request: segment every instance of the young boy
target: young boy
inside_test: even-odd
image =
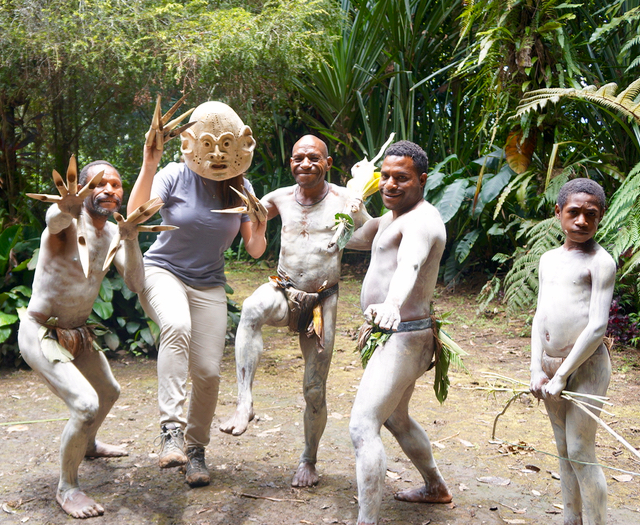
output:
[[[540,260],[538,304],[532,327],[531,358],[531,391],[538,399],[543,399],[552,425],[559,455],[570,460],[559,460],[564,511],[564,525],[581,525],[583,505],[587,524],[601,525],[606,522],[607,489],[604,474],[599,466],[584,463],[596,463],[595,442],[597,423],[572,403],[559,397],[563,390],[604,396],[610,380],[611,368],[608,351],[603,343],[615,281],[616,266],[611,256],[592,239],[605,211],[605,195],[600,185],[591,180],[579,178],[570,181],[561,188],[555,210],[566,238],[563,246],[545,253]]]

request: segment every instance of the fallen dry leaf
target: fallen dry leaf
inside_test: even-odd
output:
[[[486,477],[475,478],[480,482],[500,486],[506,486],[510,484],[510,478],[505,478],[493,476],[484,476]]]
[[[14,425],[7,427],[7,433],[17,432],[21,432],[26,431],[30,428],[26,425]]]
[[[257,437],[264,437],[274,433],[280,432],[281,430],[281,426],[279,426],[268,430],[266,430],[258,434],[257,433]]]
[[[613,475],[612,478],[617,481],[620,482],[629,482],[633,480],[633,476],[628,474],[622,474],[620,475]]]

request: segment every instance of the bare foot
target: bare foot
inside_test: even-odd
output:
[[[104,514],[104,508],[78,488],[73,488],[61,493],[60,491],[56,495],[56,499],[64,511],[71,516],[75,518],[87,518],[99,516]]]
[[[108,457],[119,457],[128,456],[128,452],[124,448],[120,446],[111,445],[103,443],[97,440],[96,439],[93,447],[89,446],[84,456],[89,458]]]
[[[292,480],[291,486],[296,487],[308,487],[313,486],[318,484],[319,480],[319,475],[318,475],[314,464],[309,463],[305,462],[301,462],[298,466],[297,470]]]
[[[394,494],[395,499],[402,501],[411,502],[434,503],[450,503],[453,499],[452,495],[444,483],[439,485],[428,488],[424,484],[421,488],[408,489]]]
[[[232,417],[219,426],[220,430],[226,433],[238,436],[244,433],[248,426],[249,422],[253,420],[255,416],[253,410],[253,405],[247,408],[243,406],[238,405]]]

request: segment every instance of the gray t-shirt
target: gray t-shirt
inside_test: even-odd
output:
[[[146,265],[164,268],[172,273],[187,285],[199,288],[206,288],[224,285],[226,279],[224,273],[224,253],[230,246],[239,231],[240,224],[249,220],[247,214],[222,214],[209,211],[224,208],[218,195],[218,182],[204,179],[192,171],[183,163],[170,163],[155,175],[151,193],[158,196],[165,204],[160,211],[163,224],[178,226],[178,230],[162,231],[144,256]],[[244,187],[253,194],[253,189],[248,180],[244,179]]]

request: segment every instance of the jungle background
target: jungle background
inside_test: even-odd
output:
[[[186,92],[189,107],[207,100],[221,100],[233,107],[253,130],[258,144],[249,176],[258,196],[293,182],[288,165],[290,147],[303,133],[314,132],[327,140],[334,162],[330,181],[344,185],[356,160],[373,157],[390,134],[417,142],[428,152],[431,167],[424,196],[439,209],[447,226],[448,242],[442,266],[442,283],[451,288],[468,281],[477,284],[478,315],[501,309],[530,319],[537,292],[536,268],[539,255],[562,241],[552,210],[560,186],[574,176],[590,177],[604,186],[610,205],[597,237],[616,259],[619,270],[609,332],[620,348],[637,347],[640,298],[636,265],[640,258],[640,103],[640,1],[475,0],[269,0],[170,1],[164,0],[1,0],[0,5],[0,351],[3,366],[21,366],[17,345],[18,309],[28,303],[46,206],[25,196],[25,192],[54,193],[51,169],[64,173],[72,153],[81,165],[101,157],[115,164],[129,190],[141,165],[143,138],[149,126],[156,96],[161,94],[165,110]],[[135,296],[115,273],[105,280],[93,314],[106,328],[100,340],[103,348],[153,356],[156,329],[144,316]],[[279,252],[278,224],[270,224],[268,252],[258,264],[270,265]],[[162,163],[179,158],[179,142],[169,142]],[[373,216],[385,212],[376,194],[367,205]],[[241,242],[228,251],[229,260],[245,260]],[[230,334],[239,309],[230,294]],[[153,241],[153,235],[140,236],[144,249]],[[346,253],[346,261],[357,262],[362,255]]]
[[[310,131],[325,138],[335,162],[330,181],[344,185],[356,160],[372,158],[390,134],[419,143],[428,153],[431,166],[424,196],[441,211],[449,238],[436,295],[437,312],[451,312],[450,334],[470,354],[464,358],[469,373],[452,369],[450,397],[443,406],[436,402],[429,373],[419,380],[411,411],[430,434],[438,463],[454,494],[453,506],[407,505],[393,500],[392,492],[420,479],[387,432],[383,436],[389,457],[382,523],[560,523],[561,503],[554,444],[545,412],[526,395],[519,396],[490,432],[511,393],[485,375],[495,371],[527,381],[530,327],[537,291],[537,263],[541,253],[562,243],[552,210],[560,186],[572,177],[590,177],[603,185],[610,204],[597,239],[614,256],[619,268],[608,334],[613,339],[611,397],[616,414],[605,419],[632,444],[640,432],[639,295],[637,266],[640,256],[640,1],[482,0],[216,0],[0,0],[0,461],[1,522],[69,523],[54,501],[59,435],[68,411],[21,359],[17,346],[18,309],[28,304],[46,205],[26,198],[25,193],[55,193],[51,170],[64,173],[73,153],[81,166],[100,157],[115,164],[129,191],[139,171],[144,140],[158,93],[166,110],[185,93],[190,108],[210,99],[226,102],[252,127],[258,143],[249,177],[258,196],[293,182],[287,161],[295,139]],[[107,441],[128,446],[129,458],[83,462],[80,475],[86,489],[108,508],[100,523],[334,523],[353,524],[357,513],[355,469],[347,428],[350,409],[362,371],[352,341],[362,316],[357,301],[367,256],[346,252],[341,285],[337,340],[328,389],[330,420],[321,445],[321,484],[303,492],[288,485],[302,444],[301,358],[295,336],[274,328],[265,329],[266,351],[255,381],[257,419],[240,439],[213,430],[208,455],[215,482],[203,490],[189,490],[175,471],[158,473],[154,444],[157,434],[154,357],[156,327],[145,318],[136,298],[114,272],[105,279],[92,316],[106,327],[99,339],[124,390],[101,432]],[[598,435],[598,460],[608,466],[609,523],[626,524],[638,522],[637,460],[602,429]],[[239,240],[228,252],[230,341],[243,299],[272,273],[279,247],[278,220],[268,226],[269,249],[260,261],[250,263]],[[235,408],[235,369],[231,344],[225,352],[217,425]],[[179,159],[179,141],[168,142],[162,163]],[[366,206],[374,216],[386,211],[376,194]],[[140,235],[143,250],[153,242],[153,234]]]

